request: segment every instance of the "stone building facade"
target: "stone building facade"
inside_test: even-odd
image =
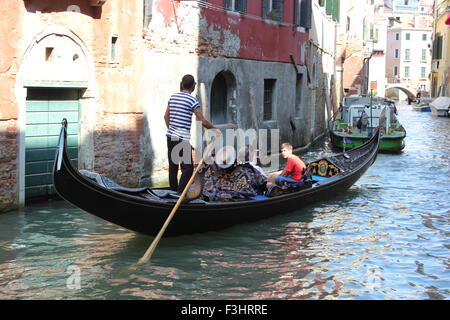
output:
[[[55,145],[62,117],[68,118],[73,161],[79,168],[99,172],[126,186],[147,185],[165,180],[167,161],[163,115],[170,95],[178,90],[181,77],[189,73],[196,77],[198,85],[194,93],[200,100],[204,113],[220,128],[264,129],[280,128],[280,140],[289,141],[296,147],[306,146],[325,130],[325,100],[312,75],[322,72],[321,62],[315,62],[319,52],[309,42],[312,0],[284,1],[267,1],[221,0],[199,1],[135,0],[123,1],[101,0],[32,0],[2,1],[0,12],[5,19],[0,22],[0,87],[2,94],[0,105],[0,177],[3,182],[0,191],[1,212],[16,207],[34,196],[49,196],[52,192],[51,171]],[[195,123],[192,140],[195,148],[200,143],[202,128]]]
[[[375,28],[375,9],[376,1],[368,0],[349,0],[347,1],[342,1],[340,9],[341,21],[338,27],[336,49],[336,63],[338,70],[339,85],[340,89],[339,94],[339,102],[345,96],[367,94],[369,90],[369,67],[374,47],[374,41],[376,37]]]
[[[450,96],[450,0],[441,1],[435,0],[435,5],[434,16],[432,54],[431,79],[431,97]]]

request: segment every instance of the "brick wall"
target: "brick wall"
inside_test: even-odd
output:
[[[17,124],[17,120],[0,120],[0,178],[1,183],[0,192],[0,212],[8,211],[16,207],[17,187],[17,155],[18,145]]]
[[[94,136],[95,163],[94,170],[112,179],[123,186],[132,187],[138,186],[141,178],[146,174],[142,165],[142,148],[145,147],[144,138],[144,118],[142,113],[104,113],[98,115]]]

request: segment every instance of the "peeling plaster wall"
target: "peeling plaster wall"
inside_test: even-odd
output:
[[[5,0],[0,7],[1,20],[0,25],[0,87],[2,94],[0,105],[0,138],[2,145],[0,156],[1,171],[7,169],[10,173],[8,177],[2,175],[2,180],[6,181],[0,189],[0,204],[23,202],[25,152],[24,145],[26,93],[24,82],[28,80],[87,81],[90,85],[83,93],[81,100],[80,131],[80,168],[103,168],[104,172],[111,169],[103,162],[111,159],[110,154],[114,154],[113,159],[119,164],[124,164],[125,172],[116,175],[118,182],[127,185],[135,185],[151,171],[151,163],[146,160],[145,144],[149,140],[144,138],[146,128],[143,124],[144,111],[143,90],[143,55],[142,22],[143,2],[139,0],[121,1],[108,1],[101,7],[91,7],[88,0],[68,0],[50,1],[46,0],[20,1]],[[51,65],[44,61],[45,47],[55,46],[55,59]],[[111,61],[111,35],[118,36],[117,51],[118,61]],[[65,58],[72,57],[76,53],[80,56],[79,65],[72,64]],[[101,155],[96,148],[100,145],[110,148],[107,153]],[[107,135],[113,131],[125,133],[122,135]],[[69,40],[74,42],[74,46],[67,46]],[[73,52],[66,51],[70,47],[77,49]],[[129,166],[130,161],[136,164]]]
[[[248,2],[248,14],[244,15],[224,10],[222,1],[208,1],[209,7],[197,1],[174,1],[154,0],[153,5],[152,20],[145,34],[147,48],[155,52],[186,54],[195,54],[203,56],[220,57],[230,57],[253,60],[272,61],[291,63],[291,54],[298,64],[303,64],[305,59],[301,55],[301,47],[308,39],[308,35],[303,28],[298,28],[292,24],[293,14],[293,6],[290,2],[285,4],[285,22],[281,23],[261,18],[261,4],[256,1]]]

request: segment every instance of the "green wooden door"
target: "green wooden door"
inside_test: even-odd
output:
[[[68,151],[73,164],[77,166],[78,155],[79,109],[79,100],[32,100],[27,100],[26,109],[25,155],[25,197],[27,200],[38,197],[48,197],[56,193],[52,184],[52,172],[58,138],[61,126],[61,122],[63,118],[67,118],[68,122]],[[51,94],[46,98],[61,98],[60,96]]]

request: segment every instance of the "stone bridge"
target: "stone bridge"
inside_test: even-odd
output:
[[[398,89],[405,93],[409,98],[415,98],[417,94],[417,88],[414,87],[408,84],[400,83],[388,83],[386,86],[385,90],[394,89]]]

